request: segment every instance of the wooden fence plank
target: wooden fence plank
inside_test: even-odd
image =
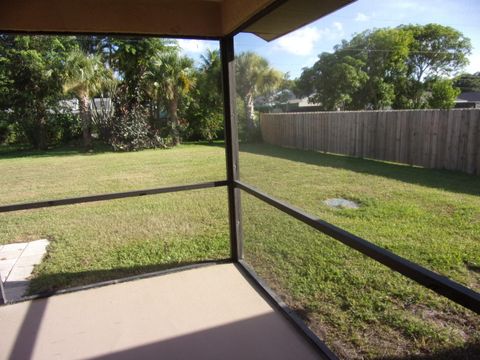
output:
[[[430,168],[434,168],[436,167],[437,157],[438,141],[439,123],[439,119],[441,115],[439,110],[439,112],[437,113],[432,113],[431,122],[431,135],[430,139],[431,143],[431,150],[428,163],[428,167]]]
[[[475,174],[476,170],[475,166],[476,154],[476,147],[478,147],[476,140],[478,121],[476,121],[475,117],[473,112],[468,112],[468,124],[466,152],[466,167],[465,172],[471,174]]]

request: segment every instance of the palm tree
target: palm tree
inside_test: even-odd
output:
[[[254,100],[256,96],[267,93],[272,91],[280,85],[283,79],[282,73],[270,67],[268,61],[262,57],[252,52],[244,52],[239,55],[236,60],[236,71],[237,93],[243,99],[245,107],[246,121],[247,129],[250,131],[255,129],[254,116]]]
[[[193,60],[187,57],[180,55],[177,49],[173,49],[169,51],[158,53],[157,58],[151,70],[148,74],[148,78],[152,81],[153,87],[151,91],[157,99],[161,100],[165,105],[169,118],[169,123],[171,127],[171,133],[173,140],[173,145],[178,145],[180,141],[178,111],[180,100],[192,90],[196,83],[193,70]]]
[[[215,50],[207,49],[206,53],[200,56],[201,62],[200,70],[207,75],[208,79],[209,85],[214,86],[216,91],[217,89],[220,94],[222,89],[221,68],[221,61],[220,54],[219,50]]]
[[[82,125],[83,143],[86,148],[90,148],[92,144],[91,128],[90,99],[92,95],[101,91],[105,84],[112,79],[111,73],[103,64],[100,56],[87,54],[80,49],[76,48],[69,53],[66,59],[65,65],[64,92],[73,94],[78,100],[80,117]]]

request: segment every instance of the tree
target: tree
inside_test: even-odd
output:
[[[182,99],[194,88],[196,81],[193,70],[193,60],[187,57],[180,55],[178,51],[168,51],[166,52],[158,53],[156,58],[151,68],[147,77],[153,83],[153,92],[157,98],[162,99],[169,116],[169,122],[173,144],[176,145],[180,143],[180,125],[178,115],[179,105]]]
[[[210,141],[222,136],[223,126],[223,102],[222,93],[221,62],[219,50],[212,50],[208,49],[201,57],[201,65],[197,71],[196,78],[197,79],[195,88],[191,95],[192,99],[187,110],[187,118],[189,122],[189,127],[192,133],[190,135],[193,140],[204,139]]]
[[[302,95],[312,95],[313,100],[322,104],[324,110],[343,109],[421,108],[429,106],[429,93],[433,87],[434,82],[453,75],[467,63],[467,56],[471,50],[470,41],[455,29],[436,24],[410,25],[391,28],[368,30],[356,35],[349,41],[344,40],[336,46],[332,54],[324,53],[319,56],[319,60],[310,68],[304,68],[296,87]],[[445,88],[445,83],[440,83],[435,89]]]
[[[467,38],[459,31],[451,27],[438,24],[428,24],[426,25],[414,25],[400,26],[399,30],[412,34],[413,40],[410,44],[408,60],[409,75],[415,80],[420,82],[425,78],[435,76],[447,76],[459,70],[468,63],[468,56],[471,52],[471,41]]]
[[[478,73],[472,74],[465,73],[460,75],[454,79],[453,85],[461,90],[461,92],[480,92],[480,72],[476,72]]]
[[[8,75],[7,69],[9,62],[7,59],[6,54],[7,49],[4,48],[7,43],[5,39],[0,35],[0,144],[4,143],[9,134],[9,122],[8,115],[7,111],[9,107],[8,97],[10,89],[11,84],[10,83],[11,81]]]
[[[19,128],[32,146],[37,149],[46,149],[48,145],[49,131],[49,120],[55,112],[62,94],[62,81],[63,61],[71,48],[75,46],[75,38],[71,37],[41,36],[24,36],[0,35],[0,42],[1,55],[3,71],[1,81],[5,84],[2,89],[2,108],[9,111],[10,120]]]
[[[462,33],[450,27],[437,24],[429,24],[425,25],[408,25],[398,27],[402,31],[411,34],[413,40],[410,44],[409,49],[409,54],[407,60],[407,74],[402,87],[398,94],[409,100],[410,106],[403,104],[405,107],[420,108],[427,106],[426,97],[424,94],[428,89],[426,79],[440,79],[440,77],[450,77],[465,66],[468,62],[468,56],[471,52],[471,44],[470,39],[466,38]]]
[[[408,55],[408,47],[411,40],[409,36],[397,29],[377,29],[375,30],[368,30],[356,35],[349,41],[344,41],[335,47],[333,54],[325,53],[321,54],[318,61],[310,68],[304,69],[299,86],[305,96],[308,89],[313,93],[312,100],[318,102],[326,110],[349,109],[381,109],[390,107],[394,101],[395,93],[395,82],[405,74],[406,70],[405,62]],[[313,88],[309,89],[308,82],[312,84]]]
[[[283,78],[283,74],[277,70],[273,69],[269,64],[267,60],[252,52],[244,52],[239,55],[236,60],[236,72],[237,92],[244,102],[246,117],[246,123],[247,131],[251,132],[255,130],[254,100],[256,96],[272,92],[277,86],[281,84]]]
[[[92,95],[97,94],[106,86],[108,82],[114,80],[110,71],[106,69],[99,55],[89,55],[76,47],[68,55],[65,62],[65,68],[64,83],[63,87],[65,92],[74,94],[79,103],[79,111],[82,125],[83,141],[84,148],[90,148],[92,144],[91,131],[92,124],[90,110],[90,100]]]
[[[173,50],[172,41],[155,38],[132,38],[128,39],[118,38],[113,38],[110,41],[113,54],[111,55],[113,68],[121,80],[119,87],[124,89],[121,90],[128,99],[127,108],[135,107],[139,104],[144,103],[150,96],[149,92],[151,87],[150,80],[147,75],[151,72],[160,54]]]
[[[454,87],[452,80],[448,79],[437,79],[431,83],[431,96],[428,100],[430,108],[439,109],[448,109],[453,107],[455,103],[456,98],[460,93],[460,89]]]
[[[112,69],[117,79],[117,84],[112,95],[113,109],[113,118],[110,113],[105,115],[101,130],[102,136],[106,138],[115,150],[128,151],[164,146],[164,142],[151,122],[154,114],[152,103],[155,99],[153,95],[154,82],[151,75],[156,62],[162,53],[171,51],[174,47],[172,41],[155,38],[109,38],[100,43],[104,60]]]
[[[361,66],[361,70],[366,75],[364,78],[364,86],[355,89],[356,93],[352,97],[352,107],[357,108],[382,109],[391,107],[395,97],[395,85],[401,78],[405,76],[407,68],[406,64],[408,57],[409,46],[412,40],[411,35],[398,29],[376,29],[365,31],[353,37],[351,41],[337,48],[338,52],[342,53],[357,60],[355,64]]]
[[[317,61],[311,69],[304,69],[298,85],[301,95],[305,96],[314,93],[309,99],[313,102],[319,103],[324,110],[348,109],[353,101],[353,96],[359,89],[363,88],[368,78],[366,73],[361,69],[361,65],[358,60],[350,56],[346,56],[336,53],[332,54],[326,53],[322,53]]]

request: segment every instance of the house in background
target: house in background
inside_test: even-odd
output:
[[[455,108],[480,108],[480,92],[462,92],[457,98],[455,102]]]
[[[321,104],[311,102],[309,97],[298,98],[291,90],[286,89],[269,96],[260,96],[255,99],[255,110],[262,112],[272,113],[291,112],[302,112],[323,111]]]
[[[90,111],[101,112],[109,112],[113,111],[113,107],[112,102],[110,98],[95,98],[91,99],[89,105]],[[60,112],[65,113],[79,114],[79,104],[78,99],[74,99],[62,100],[59,102]]]

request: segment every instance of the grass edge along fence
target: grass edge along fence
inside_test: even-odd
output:
[[[260,115],[260,124],[263,141],[270,144],[291,148],[341,154],[355,157],[381,160],[420,166],[427,168],[455,170],[471,174],[480,175],[480,109],[453,109],[449,110],[401,110],[367,111],[317,112],[305,113],[266,113]]]

